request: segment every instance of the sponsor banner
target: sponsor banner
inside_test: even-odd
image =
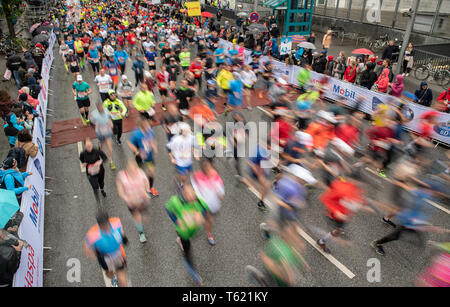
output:
[[[359,105],[359,109],[363,112],[370,114],[375,110],[378,104],[383,103],[398,104],[400,101],[406,104],[404,113],[407,119],[406,128],[416,132],[420,132],[420,116],[424,113],[434,109],[416,104],[412,102],[394,97],[390,95],[374,91],[344,81],[311,71],[311,76],[310,85],[318,84],[322,78],[329,77],[328,89],[324,90],[324,96],[328,99],[335,101],[344,98],[346,105],[353,107],[357,102],[358,97],[364,97],[363,102]],[[287,75],[289,83],[298,86],[297,76],[301,68],[300,66],[288,65],[267,56],[261,56],[259,62],[261,72],[263,63],[270,60],[273,66],[273,74],[275,78],[283,77]],[[440,124],[434,127],[432,135],[433,139],[442,143],[450,144],[450,114],[441,112],[439,112],[438,123]],[[251,51],[246,50],[245,64],[252,63]],[[234,44],[221,38],[220,42],[225,46],[226,51]]]
[[[33,187],[22,194],[21,207],[20,211],[24,214],[24,217],[18,231],[19,237],[29,243],[28,247],[22,250],[20,265],[14,277],[14,287],[43,287],[43,257],[44,223],[45,181],[45,147],[46,125],[46,115],[48,99],[48,84],[53,57],[52,49],[55,42],[55,36],[53,32],[49,40],[49,47],[43,61],[41,91],[38,97],[39,103],[38,109],[39,117],[35,117],[32,142],[38,145],[39,151],[35,158],[29,157],[27,167],[27,172],[33,172],[25,179],[25,186],[31,185]]]
[[[185,5],[188,11],[188,16],[201,16],[201,9],[200,2],[186,2]]]

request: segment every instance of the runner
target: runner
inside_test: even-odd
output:
[[[221,207],[221,203],[224,197],[225,193],[223,181],[216,170],[214,168],[211,162],[207,159],[203,159],[201,162],[201,169],[193,173],[191,177],[191,182],[195,192],[196,192],[197,196],[204,200],[206,204],[210,209],[211,213],[205,221],[205,227],[209,244],[215,246],[215,240],[212,234],[212,230],[213,216],[217,215]]]
[[[130,108],[132,107],[132,103],[133,95],[134,88],[132,84],[128,79],[127,75],[122,75],[122,78],[117,91],[120,98],[121,98],[125,105],[127,109],[125,116],[127,119],[129,112]]]
[[[149,182],[144,171],[139,168],[135,161],[129,160],[125,169],[119,172],[116,179],[117,190],[120,197],[126,202],[128,209],[132,215],[136,228],[139,233],[139,239],[141,243],[146,243],[147,239],[144,233],[143,226],[143,221],[147,219],[146,212],[146,208],[150,201],[149,192],[150,194],[150,189]]]
[[[100,69],[100,74],[95,77],[94,82],[97,84],[101,99],[102,102],[106,100],[108,97],[108,93],[111,88],[112,88],[113,82],[110,76],[106,74],[104,69]]]
[[[100,53],[93,43],[89,46],[87,53],[86,51],[87,57],[87,59],[90,64],[92,68],[92,70],[95,75],[99,75],[98,74],[100,70],[100,63],[101,55]]]
[[[179,180],[182,184],[186,183],[192,169],[192,157],[195,146],[195,139],[192,133],[189,125],[183,122],[179,122],[178,127],[180,134],[173,136],[167,146],[169,150],[169,155],[171,159],[172,164],[174,164],[178,174]],[[199,161],[199,156],[194,155],[195,159]]]
[[[183,253],[184,266],[193,279],[196,284],[200,285],[204,284],[202,279],[195,269],[192,257],[191,244],[191,240],[197,232],[201,229],[209,215],[210,211],[208,207],[202,199],[197,197],[191,185],[185,184],[181,190],[181,194],[172,196],[165,205],[167,213],[174,224],[177,235],[177,241]]]
[[[116,141],[118,145],[122,145],[121,138],[123,129],[122,128],[122,119],[127,113],[127,109],[121,100],[118,99],[116,93],[111,89],[108,93],[109,98],[106,99],[103,103],[104,108],[108,110],[110,113],[112,121],[114,135],[118,135]]]
[[[111,78],[113,82],[114,86],[114,89],[117,89],[118,84],[119,80],[120,66],[116,61],[113,56],[109,56],[105,63],[104,68],[105,70]]]
[[[104,190],[104,181],[105,171],[103,166],[103,162],[107,161],[107,157],[103,151],[94,148],[92,141],[89,137],[85,141],[84,151],[80,153],[80,157],[79,158],[83,165],[86,171],[87,176],[92,188],[98,205],[100,206],[101,204],[99,193],[106,197],[106,193]]]
[[[76,78],[80,71],[80,66],[79,62],[80,60],[78,56],[74,54],[74,52],[71,48],[68,52],[68,53],[66,56],[66,63],[70,63],[67,65],[70,65],[70,71],[75,79],[77,79]]]
[[[72,90],[74,97],[79,109],[82,122],[84,126],[90,123],[89,116],[90,99],[88,95],[89,95],[93,92],[88,83],[84,82],[82,76],[78,74],[77,80],[72,86]]]
[[[167,70],[165,65],[162,65],[160,71],[158,72],[156,77],[158,81],[158,87],[161,98],[162,110],[166,111],[165,103],[168,97],[169,85],[169,80],[170,76]]]
[[[85,248],[85,252],[89,257],[97,259],[102,269],[106,272],[106,276],[111,279],[111,285],[114,287],[127,287],[128,285],[126,270],[126,257],[123,246],[127,244],[128,240],[124,233],[120,219],[116,217],[110,218],[106,212],[101,211],[97,215],[97,224],[91,228],[86,235]]]
[[[153,105],[156,103],[154,97],[153,93],[149,90],[146,84],[147,83],[141,83],[140,86],[140,90],[134,97],[133,101],[133,105],[143,118],[148,119],[154,120],[155,110],[154,112]]]
[[[154,157],[157,153],[157,145],[152,128],[148,119],[140,118],[137,124],[137,127],[131,134],[127,142],[128,145],[132,152],[134,153],[136,161],[141,168],[144,168],[144,164],[148,172],[150,191],[154,197],[159,195],[157,189],[153,187],[155,174],[154,169]]]
[[[106,145],[108,151],[110,162],[110,166],[113,171],[115,169],[115,165],[113,161],[113,155],[111,139],[113,134],[113,130],[112,115],[108,110],[103,107],[103,103],[100,101],[96,103],[97,109],[92,112],[91,117],[92,122],[95,126],[95,130],[97,135],[97,137],[100,143],[99,149],[102,150],[103,145],[107,144]]]

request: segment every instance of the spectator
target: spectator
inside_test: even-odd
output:
[[[344,80],[351,83],[354,83],[356,78],[356,74],[357,66],[355,61],[352,61],[350,65],[346,68],[344,75]]]
[[[415,102],[417,103],[428,107],[431,106],[432,100],[433,98],[431,89],[428,88],[428,85],[426,81],[422,81],[419,89],[415,91]]]
[[[25,172],[27,167],[27,162],[30,155],[33,159],[37,154],[39,149],[37,145],[33,143],[32,142],[32,137],[28,130],[26,129],[22,129],[18,134],[17,140],[15,146],[17,148],[23,148],[25,153],[25,162],[19,170],[22,172]]]
[[[405,54],[403,62],[403,75],[405,76],[409,76],[410,71],[413,66],[414,61],[414,47],[411,41],[405,51]]]
[[[438,98],[437,99],[437,103],[438,101],[441,105],[438,106],[438,109],[443,112],[449,113],[449,110],[448,103],[450,99],[450,87],[445,91],[441,92]]]
[[[330,28],[324,36],[322,42],[323,48],[325,52],[326,55],[328,51],[328,50],[331,46],[332,40],[332,31]]]
[[[344,74],[346,69],[345,70],[344,60],[342,57],[338,57],[337,60],[337,62],[334,68],[333,69],[333,77],[340,79],[342,79],[342,78]]]
[[[371,62],[367,63],[366,62],[365,68],[361,74],[360,81],[360,85],[370,90],[374,84],[377,79],[377,76],[375,72],[374,73],[375,64]]]
[[[380,92],[386,93],[388,89],[389,81],[389,69],[386,68],[385,67],[375,83],[376,87],[376,89]]]
[[[361,74],[363,71],[365,67],[364,63],[364,59],[360,57],[357,57],[356,60],[357,64],[356,71],[356,78],[355,83],[358,84],[360,83],[360,80]]]
[[[5,134],[8,138],[9,143],[11,148],[14,147],[17,140],[17,136],[19,132],[20,131],[24,129],[24,127],[22,123],[21,125],[22,120],[21,118],[17,118],[15,114],[11,112],[10,114],[6,116],[5,120],[4,129]]]
[[[390,60],[392,59],[392,55],[394,51],[394,41],[392,40],[390,40],[388,46],[387,45],[383,51],[381,59],[383,60],[387,59]]]
[[[32,67],[37,67],[37,63],[35,61],[32,57],[32,55],[30,51],[26,51],[24,54],[25,69],[27,70]]]
[[[324,53],[321,52],[321,54],[314,52],[313,57],[314,58],[313,61],[312,68],[315,72],[323,74],[325,70],[327,62]]]
[[[20,202],[22,193],[27,190],[31,189],[31,185],[29,186],[24,186],[24,181],[26,177],[32,174],[27,172],[23,173],[17,171],[17,162],[13,157],[8,157],[3,161],[1,170],[0,171],[0,181],[2,186],[6,189],[14,192],[20,204]]]
[[[239,31],[241,31],[241,27],[243,22],[242,18],[239,16],[238,17],[236,20],[236,24],[238,28]]]
[[[12,109],[15,102],[11,98],[7,91],[3,90],[0,90],[0,116],[3,120],[11,111],[11,109]]]
[[[401,97],[402,95],[403,90],[404,86],[403,81],[403,75],[397,75],[396,77],[396,81],[393,83],[389,83],[389,88],[390,86],[391,90],[390,94],[395,97]]]
[[[270,32],[271,36],[274,38],[278,38],[280,35],[280,31],[276,23],[275,24],[274,23]]]
[[[307,42],[309,42],[313,44],[315,44],[315,39],[316,39],[314,31],[313,33],[312,31],[309,37],[308,36]]]
[[[218,23],[219,22],[220,22],[223,15],[222,11],[221,9],[217,9],[216,15]]]
[[[17,102],[21,100],[20,97],[22,94],[26,94],[27,96],[26,100],[24,95],[23,97],[22,101],[25,101],[35,109],[37,109],[38,104],[39,106],[39,101],[38,99],[34,99],[30,94],[30,90],[28,87],[24,86],[18,92]]]
[[[331,55],[327,57],[327,64],[325,70],[325,74],[329,76],[331,76],[333,73],[333,69],[336,64],[336,61],[334,61],[334,57]]]
[[[21,255],[21,251],[23,246],[23,241],[9,238],[11,236],[4,230],[0,230],[0,287],[11,287],[13,282],[14,276],[20,264]]]
[[[16,53],[13,53],[9,54],[7,59],[6,66],[11,72],[15,80],[17,88],[20,89],[21,85],[19,77],[19,70],[23,63],[23,62],[20,56],[15,54]]]

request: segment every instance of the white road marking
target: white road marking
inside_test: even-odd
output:
[[[450,215],[450,210],[446,208],[439,204],[428,199],[426,199],[426,202],[436,208]],[[371,173],[377,176],[378,177],[382,178],[387,181],[391,183],[392,183],[392,180],[388,178],[384,178],[380,176],[379,176],[377,172],[367,167],[364,169]]]
[[[330,254],[326,253],[321,249],[313,238],[307,234],[304,230],[299,227],[297,227],[297,232],[311,245],[321,254],[334,265],[350,279],[353,279],[356,275],[352,272],[344,265],[333,256]],[[253,187],[248,187],[248,188],[253,194],[259,198],[260,198],[260,193],[256,191],[257,190]],[[275,206],[270,200],[266,199],[265,198],[264,203],[267,204],[271,209],[275,208]]]
[[[111,280],[111,279],[106,276],[106,274],[105,270],[102,269],[102,272],[106,288],[107,287],[112,287]]]
[[[80,155],[83,150],[82,146],[82,142],[80,140],[77,144],[78,148],[78,156]],[[81,173],[84,173],[86,170],[84,166],[83,168],[83,165],[80,161],[80,167]]]

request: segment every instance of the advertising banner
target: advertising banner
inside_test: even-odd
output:
[[[43,287],[43,276],[42,278],[43,267],[44,218],[45,186],[45,147],[46,125],[46,115],[48,99],[48,84],[53,57],[52,49],[55,42],[55,36],[53,32],[49,40],[49,47],[43,61],[41,76],[42,76],[41,87],[41,91],[38,97],[39,103],[38,109],[39,117],[34,118],[34,124],[32,142],[38,145],[39,151],[35,158],[29,157],[27,168],[27,172],[33,173],[25,179],[25,185],[30,185],[33,187],[22,194],[21,207],[20,211],[24,214],[24,217],[18,231],[19,237],[28,243],[28,247],[22,249],[20,265],[14,277],[14,287]]]
[[[288,54],[291,52],[292,44],[292,37],[283,37],[281,38],[280,51],[280,55],[283,55]]]
[[[185,5],[188,11],[188,16],[201,16],[201,9],[200,2],[186,2]]]

